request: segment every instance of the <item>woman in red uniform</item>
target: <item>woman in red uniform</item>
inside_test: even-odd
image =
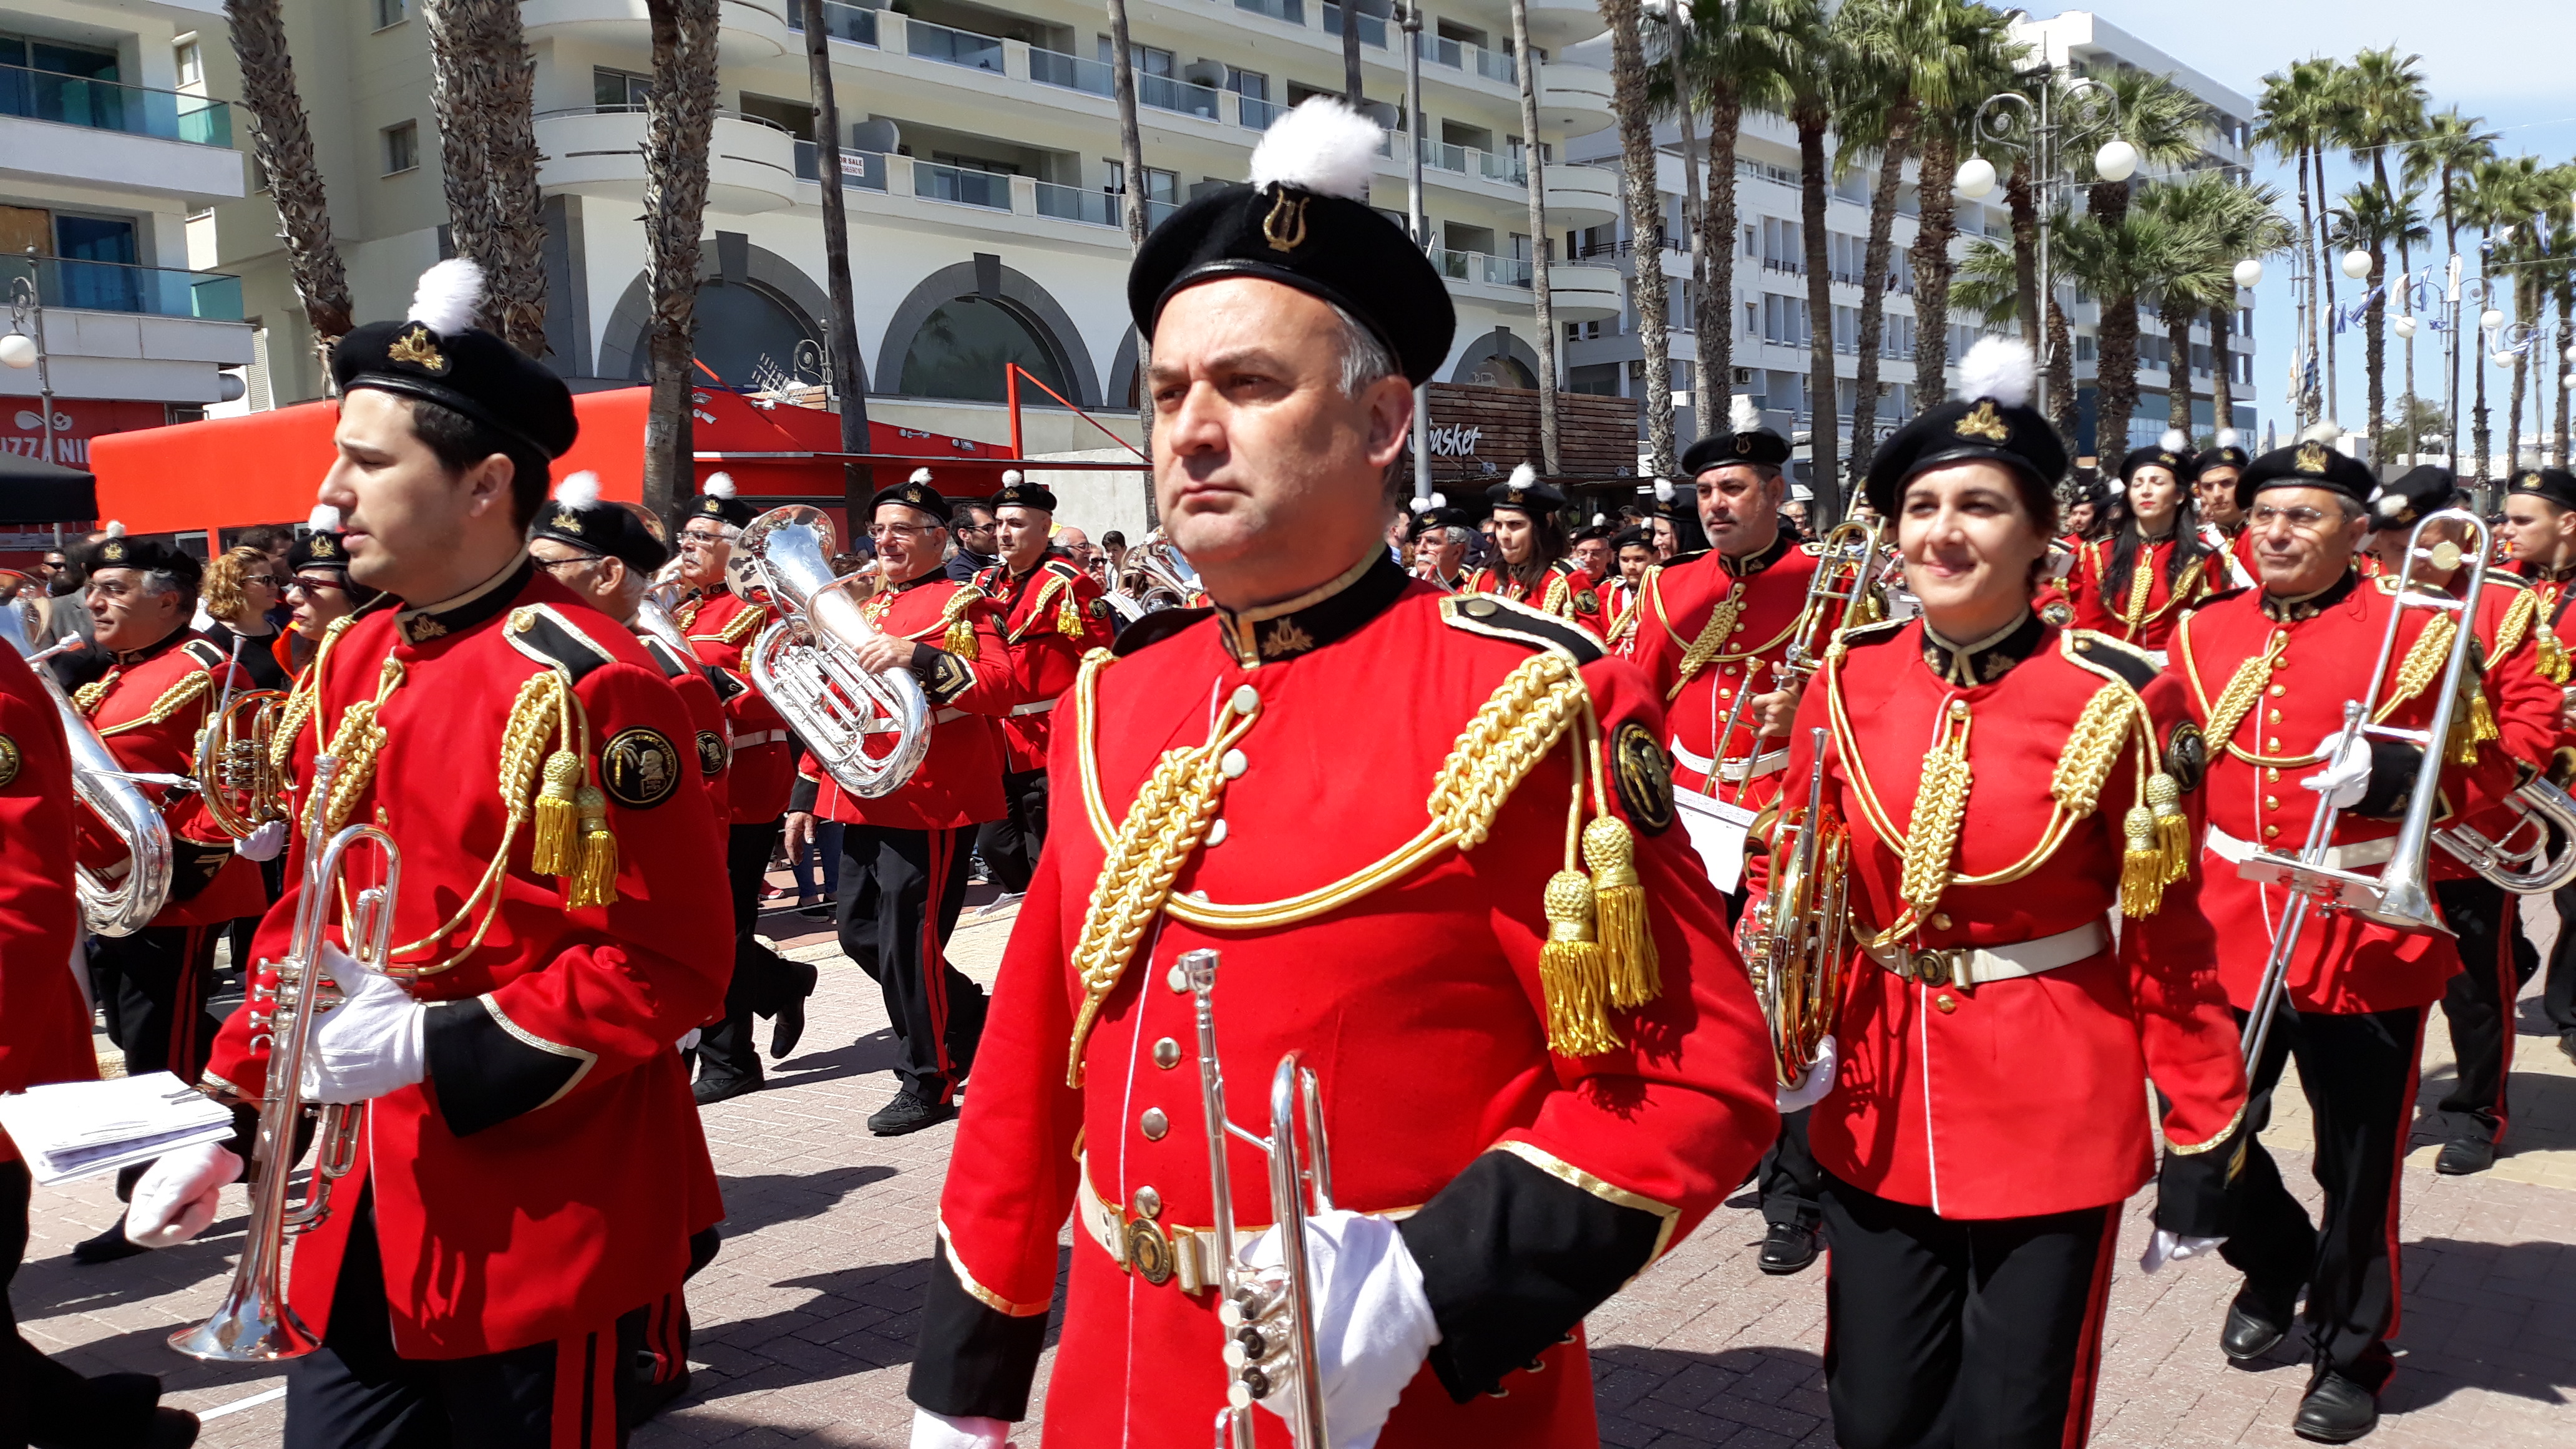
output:
[[[1837,1442],[1849,1449],[1942,1442],[2067,1447],[2085,1441],[2120,1205],[2157,1170],[2138,1086],[2150,1078],[2161,1095],[2165,1156],[2151,1266],[2210,1246],[2244,1091],[2235,1035],[2188,870],[2201,756],[2175,684],[2134,648],[2102,635],[2052,628],[2030,608],[2064,447],[2027,400],[2031,357],[2022,344],[1990,338],[1963,367],[1966,400],[1932,409],[1895,435],[1872,464],[1868,500],[1892,520],[1921,618],[1851,631],[1801,701],[1784,796],[1801,801],[1822,730],[1825,811],[1849,825],[1851,926],[1867,947],[1847,962],[1838,1023],[1839,1071],[1820,1066],[1783,1103],[1822,1092],[1810,1120],[1830,1254],[1827,1378]]]
[[[2169,432],[2157,446],[2133,450],[2120,464],[2123,491],[2114,503],[2109,536],[2079,544],[2061,586],[2071,618],[2055,619],[2081,629],[2098,631],[2156,654],[2159,665],[2171,630],[2183,612],[2225,585],[2223,563],[2201,538],[2191,491],[2184,481],[2192,464],[2186,441],[2179,432]]]

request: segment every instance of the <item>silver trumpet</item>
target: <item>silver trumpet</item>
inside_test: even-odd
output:
[[[1298,1392],[1289,1425],[1295,1449],[1328,1449],[1315,1337],[1315,1308],[1304,1235],[1307,1214],[1332,1211],[1330,1161],[1317,1078],[1294,1050],[1282,1056],[1272,1078],[1270,1136],[1255,1136],[1232,1123],[1226,1113],[1224,1085],[1217,1052],[1212,993],[1220,953],[1203,949],[1182,954],[1177,960],[1193,995],[1204,1116],[1211,1171],[1210,1206],[1220,1321],[1227,1333],[1228,1406],[1215,1418],[1216,1449],[1254,1449],[1254,1405],[1293,1381]],[[1238,1254],[1228,1161],[1228,1136],[1259,1149],[1269,1160],[1271,1218],[1279,1237],[1284,1272],[1278,1277],[1242,1266]],[[1297,1136],[1301,1118],[1306,1140],[1302,1151]]]
[[[171,1335],[171,1347],[195,1359],[232,1363],[265,1362],[308,1355],[322,1342],[298,1317],[284,1293],[285,1240],[327,1218],[334,1183],[354,1168],[364,1104],[320,1107],[315,1166],[300,1201],[290,1201],[289,1182],[296,1152],[296,1130],[305,1109],[300,1078],[319,1018],[340,994],[321,966],[330,909],[342,898],[348,853],[369,844],[383,857],[383,883],[355,893],[346,934],[354,957],[382,971],[389,963],[402,856],[389,834],[371,824],[353,824],[328,835],[328,802],[340,761],[328,754],[315,757],[308,789],[301,893],[287,956],[270,964],[277,978],[273,992],[252,1001],[253,1045],[268,1044],[268,1064],[253,1159],[252,1207],[241,1257],[223,1299],[209,1321]]]
[[[870,673],[851,658],[855,647],[877,634],[849,590],[858,580],[835,578],[829,566],[835,539],[829,517],[819,509],[792,505],[765,512],[745,527],[733,547],[784,616],[760,635],[745,658],[746,673],[836,783],[859,798],[878,798],[900,788],[917,771],[931,744],[929,705],[917,679],[906,669]],[[874,756],[865,750],[869,736],[893,734],[893,750]]]
[[[83,926],[92,935],[129,936],[149,923],[166,904],[172,881],[172,845],[165,819],[41,662],[68,644],[42,647],[33,643],[36,621],[33,603],[22,594],[0,605],[0,639],[24,656],[60,714],[70,748],[75,796],[121,840],[128,852],[128,870],[112,878],[83,865],[74,868]],[[72,843],[64,840],[59,847],[68,852]]]

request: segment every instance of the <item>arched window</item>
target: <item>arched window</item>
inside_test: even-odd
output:
[[[796,372],[799,344],[818,339],[817,328],[796,308],[761,284],[709,279],[701,283],[696,302],[695,356],[731,387],[764,387]]]
[[[1006,400],[1004,365],[1014,363],[1060,393],[1073,397],[1059,351],[1043,327],[1010,302],[966,295],[941,304],[924,319],[907,348],[899,374],[901,392],[909,396],[993,402]]]
[[[1498,354],[1480,361],[1464,380],[1469,384],[1528,390],[1535,390],[1537,383],[1527,366],[1511,356]]]

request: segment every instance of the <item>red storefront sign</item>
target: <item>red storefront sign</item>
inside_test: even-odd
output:
[[[167,410],[163,403],[119,400],[59,399],[54,400],[54,463],[88,470],[90,439],[107,434],[161,427],[167,423]],[[44,419],[39,398],[0,395],[0,451],[26,457],[44,456]]]

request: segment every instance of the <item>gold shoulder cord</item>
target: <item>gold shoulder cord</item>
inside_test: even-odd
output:
[[[275,770],[283,771],[291,761],[295,741],[305,725],[313,720],[319,705],[325,663],[338,641],[356,621],[356,615],[345,615],[330,622],[303,675],[296,680],[281,711],[280,721],[271,736],[270,763]],[[322,746],[317,731],[316,750]]]
[[[2566,685],[2571,675],[2569,656],[2544,616],[2545,607],[2537,589],[2526,588],[2519,592],[2499,626],[2494,657],[2499,660],[2509,655],[2528,633],[2534,646],[2536,672],[2553,684]]]
[[[728,645],[740,645],[759,631],[767,621],[767,610],[745,600],[742,607],[717,635],[719,641]]]
[[[213,684],[213,674],[204,670],[197,670],[184,675],[159,697],[146,713],[131,720],[97,729],[96,733],[103,739],[167,721],[209,693]],[[103,691],[80,706],[85,715],[93,714],[105,696]]]
[[[2320,763],[2323,757],[2314,753],[2274,756],[2243,749],[2234,742],[2234,735],[2258,701],[2273,660],[2286,648],[2288,637],[2276,629],[2262,654],[2242,660],[2215,702],[2209,701],[2193,660],[2187,620],[2176,636],[2188,679],[2209,720],[2205,738],[2221,745],[2236,759],[2261,768],[2297,768]],[[2371,715],[2372,723],[2385,723],[2395,712],[2417,696],[2442,673],[2456,626],[2448,613],[2435,614],[2401,661],[2386,698]],[[2472,762],[2476,745],[2497,737],[2497,725],[2473,676],[2463,677],[2477,697],[2455,726],[2448,747],[2454,762]]]

